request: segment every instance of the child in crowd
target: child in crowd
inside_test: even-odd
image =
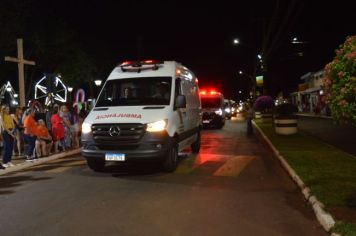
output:
[[[36,134],[37,132],[36,147],[36,151],[37,157],[45,157],[49,155],[51,150],[52,144],[52,138],[50,135],[43,119],[39,119],[41,120],[38,120],[38,124]]]

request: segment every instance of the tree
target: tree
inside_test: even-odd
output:
[[[344,44],[340,45],[339,49],[336,51],[336,55],[332,62],[331,62],[325,66],[326,76],[324,84],[326,95],[326,101],[330,108],[332,116],[337,122],[346,123],[350,123],[356,126],[356,35],[347,38]]]
[[[13,0],[1,0],[0,3],[0,60],[1,60],[0,67],[0,85],[12,79],[15,75],[17,79],[17,68],[16,64],[4,62],[4,56],[17,56],[16,45],[16,39],[23,36],[25,29],[25,23],[29,16],[29,4],[27,1]]]
[[[26,84],[27,92],[26,98],[30,98],[34,90],[34,83],[42,77],[44,73],[50,73],[61,74],[64,81],[67,85],[79,87],[83,83],[93,78],[93,74],[96,70],[90,56],[78,41],[80,38],[69,26],[64,17],[53,17],[58,15],[58,10],[55,5],[41,1],[35,2],[23,0],[1,0],[0,5],[0,55],[2,59],[5,56],[16,56],[16,38],[24,38],[24,51],[25,57],[36,62],[36,67],[25,67]],[[0,63],[0,76],[1,84],[8,80],[13,79],[15,88],[17,84],[17,67],[8,63]],[[46,7],[42,6],[46,3]]]

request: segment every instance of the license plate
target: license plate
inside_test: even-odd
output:
[[[108,153],[107,153],[105,155],[105,160],[108,161],[125,161],[125,154]]]
[[[203,123],[210,123],[210,121],[208,120],[203,120]]]

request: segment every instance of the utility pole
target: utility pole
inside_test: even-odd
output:
[[[18,57],[16,58],[7,56],[5,57],[5,61],[14,62],[18,64],[19,83],[19,87],[20,105],[21,107],[25,107],[25,92],[24,65],[35,65],[35,62],[24,59],[23,52],[23,39],[17,39],[17,51]]]

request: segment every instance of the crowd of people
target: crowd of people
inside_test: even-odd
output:
[[[27,161],[32,161],[37,158],[45,157],[54,153],[61,151],[65,151],[79,147],[80,143],[80,133],[81,125],[86,115],[85,109],[78,109],[77,106],[70,110],[66,105],[60,105],[55,104],[44,112],[39,112],[32,108],[23,108],[17,107],[13,112],[8,105],[2,105],[0,112],[0,128],[1,132],[0,139],[0,146],[2,153],[2,163],[0,163],[0,169],[10,168],[15,165],[11,162],[14,155]]]

